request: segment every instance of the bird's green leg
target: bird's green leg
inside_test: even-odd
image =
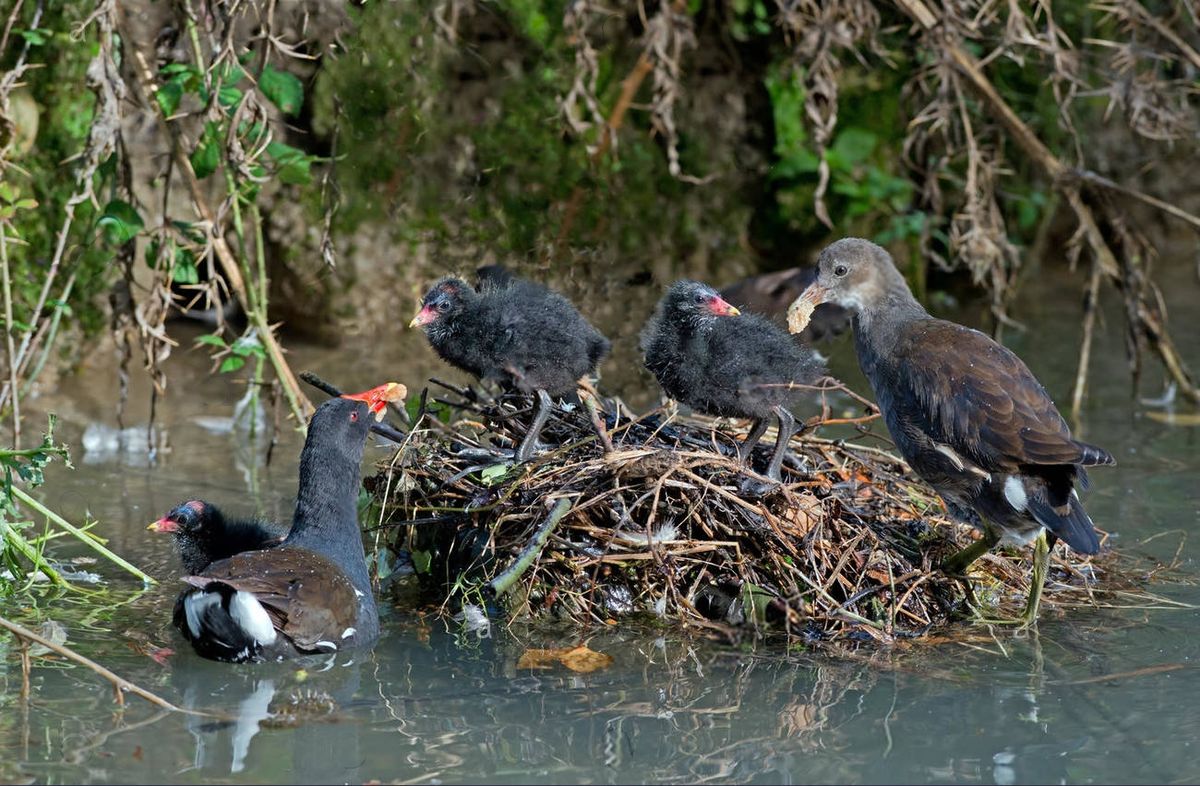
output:
[[[1034,548],[1033,571],[1029,596],[1025,610],[1021,618],[1022,627],[1030,627],[1036,623],[1044,584],[1048,571],[1050,550],[1045,530],[1043,529],[1035,540]]]
[[[943,561],[940,569],[949,576],[960,576],[964,574],[967,568],[991,549],[1000,541],[1000,533],[989,528],[985,528],[983,536],[968,546]]]

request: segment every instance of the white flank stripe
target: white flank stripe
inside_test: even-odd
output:
[[[1004,485],[1004,495],[1006,499],[1013,508],[1018,511],[1024,511],[1027,506],[1027,496],[1024,488],[1023,483],[1019,477],[1014,475],[1006,478]]]
[[[230,613],[232,618],[245,633],[261,645],[270,645],[276,640],[276,632],[269,616],[257,599],[250,593],[242,591],[237,591],[232,598],[230,605]]]
[[[329,641],[322,640],[316,642],[314,646],[317,647],[321,647],[336,651],[338,648],[336,644]]]

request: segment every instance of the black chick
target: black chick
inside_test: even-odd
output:
[[[647,366],[668,395],[702,413],[715,416],[754,418],[753,428],[739,449],[739,459],[746,463],[752,450],[765,431],[769,415],[777,417],[779,433],[766,477],[778,482],[787,444],[794,431],[794,418],[788,407],[794,403],[806,386],[825,373],[816,353],[797,344],[788,333],[765,318],[750,314],[743,315],[708,286],[694,281],[680,281],[671,286],[642,331],[641,344]]]
[[[1107,450],[1075,440],[1047,392],[1019,357],[981,332],[930,316],[915,298],[886,250],[867,240],[847,237],[832,244],[819,255],[819,277],[801,296],[810,303],[835,302],[852,311],[857,354],[897,448],[910,466],[944,498],[951,513],[984,531],[984,537],[944,562],[943,570],[957,575],[1005,536],[1021,544],[1036,539],[1033,585],[1023,619],[1027,624],[1035,620],[1048,560],[1047,529],[1080,553],[1095,554],[1100,540],[1074,488],[1076,481],[1087,488],[1086,466],[1115,464]]]
[[[176,543],[185,573],[191,575],[201,572],[212,563],[242,552],[270,548],[281,543],[287,534],[287,527],[257,519],[227,519],[216,506],[202,500],[190,500],[177,506],[164,516],[146,528],[157,533],[169,533],[175,536]]]
[[[502,387],[537,394],[538,404],[533,421],[515,456],[519,462],[529,460],[552,407],[551,398],[573,395],[580,378],[592,374],[610,349],[610,342],[591,325],[566,298],[534,282],[515,277],[500,268],[500,274],[480,275],[481,285],[477,291],[459,278],[443,277],[430,288],[409,327],[422,327],[432,347],[443,360],[483,380],[496,380]]]

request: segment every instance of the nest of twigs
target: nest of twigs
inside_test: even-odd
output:
[[[971,587],[938,571],[940,562],[980,534],[946,517],[942,502],[887,449],[859,443],[865,418],[849,418],[861,428],[850,439],[832,440],[813,427],[792,440],[781,486],[737,464],[735,444],[745,433],[725,422],[657,410],[635,417],[617,400],[606,402],[606,426],[613,448],[606,451],[584,406],[557,411],[541,437],[549,446],[536,460],[514,467],[504,455],[522,439],[532,408],[521,396],[490,397],[434,381],[450,395],[425,398],[405,445],[366,483],[378,506],[378,544],[392,557],[409,558],[422,588],[447,611],[493,599],[497,589],[510,618],[553,616],[581,623],[609,623],[626,615],[646,615],[670,622],[732,630],[747,626],[776,629],[811,640],[883,640],[924,635],[939,625],[983,611],[992,616],[1018,614],[1029,588],[1031,550],[995,551],[971,568]],[[1058,548],[1043,600],[1043,612],[1088,602],[1098,565]],[[853,394],[831,382],[819,393],[822,402]],[[773,433],[755,453],[755,466],[763,466]]]

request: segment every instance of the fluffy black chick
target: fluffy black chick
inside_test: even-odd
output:
[[[778,482],[787,444],[794,430],[794,417],[788,409],[802,393],[802,386],[809,384],[825,373],[821,362],[812,350],[797,344],[788,333],[765,318],[750,314],[742,314],[707,285],[693,281],[679,281],[670,287],[641,333],[641,345],[646,365],[668,395],[702,413],[715,416],[753,418],[754,426],[739,450],[739,457],[744,463],[765,431],[768,417],[774,415],[778,421],[779,433],[766,477]]]
[[[149,525],[147,529],[159,533],[168,533],[174,536],[184,571],[188,575],[199,573],[212,563],[242,552],[270,548],[281,543],[287,534],[287,528],[278,524],[257,519],[229,519],[215,505],[203,500],[190,500],[177,506],[161,518]]]
[[[421,327],[435,351],[443,360],[479,378],[495,380],[503,387],[537,395],[538,405],[531,427],[516,453],[517,461],[529,460],[552,407],[551,398],[574,394],[579,379],[593,373],[610,348],[610,342],[591,325],[565,297],[529,280],[517,278],[501,268],[499,273],[481,274],[479,290],[454,277],[443,277],[429,289],[410,327]]]

